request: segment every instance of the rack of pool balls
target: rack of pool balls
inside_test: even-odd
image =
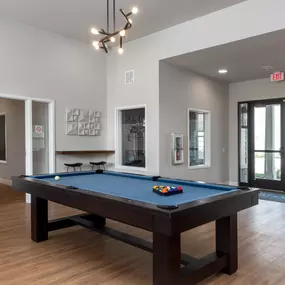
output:
[[[153,188],[153,192],[159,195],[164,196],[168,196],[172,195],[179,194],[183,193],[183,189],[182,187],[178,187],[162,186],[154,186]]]

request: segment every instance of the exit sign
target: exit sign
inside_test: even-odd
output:
[[[271,82],[277,82],[284,81],[284,72],[277,72],[272,74],[271,74],[270,78]]]

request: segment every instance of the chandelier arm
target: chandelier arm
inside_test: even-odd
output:
[[[128,21],[128,17],[127,16],[123,10],[124,9],[120,9],[120,11],[126,20],[127,21]]]
[[[102,38],[99,42],[100,43],[105,42],[105,43],[110,41],[110,38],[113,37],[117,36],[121,30],[118,31],[114,32],[116,33],[111,33],[107,34],[109,33],[103,34],[106,36]]]
[[[126,15],[124,11],[122,10],[124,9],[120,9],[120,11],[125,19],[127,23],[125,27],[125,29],[130,29],[132,26],[131,22],[130,24],[129,16],[132,15],[132,12],[131,12]]]
[[[132,24],[128,22],[127,22],[124,28],[125,30],[129,30],[132,26]]]
[[[105,42],[102,42],[102,48],[106,51],[104,52],[108,53],[108,50],[105,44]]]
[[[107,32],[103,29],[102,30],[98,32],[102,35],[108,36],[113,34],[110,34],[112,33]]]

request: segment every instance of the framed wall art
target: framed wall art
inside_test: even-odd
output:
[[[183,164],[184,162],[184,155],[183,142],[183,138],[184,138],[182,134],[177,134],[173,133],[172,136],[172,164],[174,165]]]

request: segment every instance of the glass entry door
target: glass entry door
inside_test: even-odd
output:
[[[250,186],[268,189],[284,190],[284,162],[283,164],[284,156],[284,140],[283,138],[285,134],[283,131],[284,127],[284,111],[283,100],[279,100],[254,102],[249,104],[250,125],[249,127],[250,141],[249,145],[250,175]]]

